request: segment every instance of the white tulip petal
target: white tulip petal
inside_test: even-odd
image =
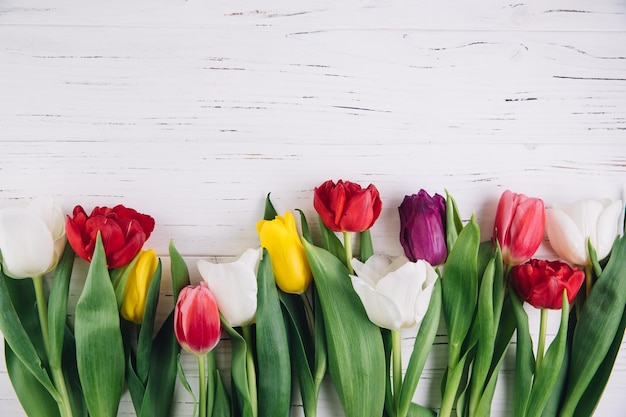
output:
[[[585,241],[585,249],[587,238],[590,238],[593,244],[597,241],[597,221],[604,208],[603,204],[599,201],[595,200],[582,200],[573,204],[566,208],[565,212],[579,229],[581,235]]]
[[[228,323],[234,327],[247,325],[254,322],[257,306],[257,289],[256,266],[260,252],[254,251],[246,251],[239,260],[229,263],[213,263],[203,260],[199,260],[197,265],[201,275],[215,297],[220,311]],[[252,252],[256,252],[255,259]]]
[[[55,200],[49,197],[40,197],[32,200],[26,208],[36,215],[45,223],[53,238],[55,240],[62,238],[65,234],[65,216],[60,206],[56,202]]]
[[[401,329],[402,324],[402,316],[394,301],[379,293],[364,281],[357,277],[351,276],[352,282],[355,291],[361,300],[370,321],[380,327],[395,330]]]
[[[425,279],[422,285],[422,290],[416,303],[415,308],[415,321],[420,324],[428,309],[434,286],[438,277],[437,273],[431,265],[421,259],[416,262],[421,262],[425,264],[424,266],[425,270]]]
[[[364,263],[355,258],[351,259],[351,264],[357,276],[367,282],[372,286],[375,286],[378,281],[384,276],[382,273],[391,263],[391,259],[386,256],[376,254],[372,256]]]
[[[615,239],[618,235],[620,230],[620,217],[623,211],[623,204],[620,199],[609,204],[601,213],[597,221],[597,226],[596,241],[592,243],[597,253],[598,260],[603,260],[610,252]]]
[[[9,207],[0,211],[0,249],[4,271],[9,276],[16,278],[24,278],[42,275],[47,272],[54,259],[54,243],[49,230],[39,217],[27,210],[15,207]]]
[[[415,325],[415,306],[422,291],[422,285],[426,278],[426,272],[424,266],[424,262],[420,264],[409,262],[399,269],[388,274],[379,281],[375,289],[379,293],[392,300],[399,310],[402,317],[402,327],[405,328]]]
[[[581,233],[574,221],[563,211],[557,208],[546,210],[546,231],[550,244],[557,254],[563,259],[571,263],[579,265],[585,265],[587,257],[586,244],[586,239]]]

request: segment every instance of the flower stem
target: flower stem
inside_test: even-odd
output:
[[[207,383],[206,368],[205,363],[206,355],[198,355],[199,381],[199,411],[200,409],[199,417],[207,417]]]
[[[346,265],[350,274],[354,274],[354,271],[351,265],[352,253],[352,233],[350,232],[345,231],[343,232],[344,246],[346,261]]]
[[[545,349],[546,335],[548,316],[548,309],[542,308],[540,311],[540,330],[537,351],[537,357],[535,367],[535,376],[540,368],[541,363],[543,359]]]
[[[253,416],[256,417],[258,414],[258,405],[257,392],[256,375],[254,357],[252,350],[253,343],[252,342],[251,325],[242,326],[243,336],[247,346],[246,355],[248,386]]]
[[[393,373],[393,388],[394,406],[397,413],[400,405],[400,396],[402,385],[402,369],[401,346],[401,337],[400,330],[391,330],[392,340],[392,353],[393,357],[392,361]],[[397,415],[397,417],[405,417],[403,416]]]
[[[43,276],[36,276],[32,278],[36,297],[36,301],[45,349],[48,356],[50,351],[49,342],[48,312],[43,282]],[[58,405],[62,417],[72,417],[73,415],[64,376],[61,367],[56,365],[51,367],[51,371],[55,387],[59,392],[61,399]]]

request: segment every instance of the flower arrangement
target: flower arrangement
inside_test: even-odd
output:
[[[543,200],[505,190],[498,202],[491,240],[480,242],[480,229],[474,217],[464,222],[452,195],[429,194],[425,189],[405,197],[398,209],[400,222],[399,243],[405,255],[393,257],[375,251],[370,232],[384,207],[376,186],[329,180],[314,189],[312,206],[319,217],[319,234],[311,230],[305,212],[299,210],[299,225],[292,211],[280,215],[267,194],[263,214],[257,223],[258,246],[247,249],[233,262],[215,263],[200,259],[196,266],[203,280],[191,284],[187,264],[171,242],[169,252],[175,307],[158,327],[155,318],[160,296],[161,262],[154,250],[143,248],[156,226],[153,217],[123,206],[94,208],[89,214],[79,205],[67,216],[52,199],[36,199],[23,206],[0,208],[0,329],[5,340],[5,358],[9,376],[26,415],[116,417],[123,392],[128,390],[137,416],[170,416],[176,384],[181,383],[195,399],[194,416],[288,417],[296,382],[306,417],[316,417],[321,382],[329,376],[347,417],[489,416],[503,358],[516,338],[513,416],[591,416],[601,397],[621,345],[626,323],[626,239],[623,235],[623,201],[588,200],[545,208]],[[440,404],[416,404],[413,398],[440,325],[445,326],[448,339],[446,368],[442,378]],[[69,286],[78,262],[88,263],[87,272],[74,311],[68,310]],[[215,350],[224,336],[230,340],[229,387],[216,365]],[[194,355],[198,362],[198,389],[190,385],[180,365],[180,354]],[[407,366],[403,369],[401,332],[410,328],[416,333]],[[532,339],[525,303],[541,311],[538,341]],[[560,329],[547,347],[547,316],[560,313]],[[559,259],[533,258],[545,235]]]

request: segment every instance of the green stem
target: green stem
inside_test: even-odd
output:
[[[537,351],[537,356],[535,368],[535,375],[536,375],[540,367],[544,354],[545,350],[546,334],[548,318],[548,309],[542,307],[540,315],[540,330]]]
[[[258,414],[258,406],[256,376],[254,357],[252,349],[253,345],[251,330],[251,325],[242,326],[243,336],[247,346],[246,355],[248,386],[253,416],[256,417]]]
[[[35,276],[33,278],[34,290],[35,288],[36,301],[43,339],[46,352],[49,356],[49,335],[48,316],[47,303],[43,283],[43,276]],[[60,366],[51,366],[51,371],[55,387],[56,387],[61,398],[58,406],[62,417],[72,417],[73,415],[64,376]]]
[[[400,397],[402,385],[402,369],[401,346],[401,335],[400,330],[391,330],[392,340],[392,349],[393,387],[394,407],[398,413],[400,402]],[[405,417],[398,414],[397,417]]]
[[[206,355],[198,355],[199,381],[199,411],[200,409],[199,417],[207,417],[207,385],[206,368],[205,363]]]
[[[314,312],[312,307],[310,301],[305,292],[303,292],[299,294],[302,298],[308,325],[311,335],[314,335],[315,327],[315,325]]]
[[[346,261],[346,265],[350,274],[354,274],[354,271],[351,265],[352,253],[352,233],[350,232],[345,231],[343,232],[344,246]]]
[[[458,384],[451,383],[450,374],[450,368],[448,368],[448,379],[446,380],[446,384],[442,400],[442,403],[438,417],[447,417],[451,416],[452,411],[458,388]]]

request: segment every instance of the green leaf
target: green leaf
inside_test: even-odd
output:
[[[262,259],[259,263],[257,276],[258,284],[256,327],[257,332],[256,343],[256,348],[258,363],[258,387],[259,417],[277,417],[289,415],[291,390],[291,374],[289,344],[279,298],[272,270],[271,259],[267,250],[263,249]]]
[[[626,324],[626,308],[614,340],[607,354],[587,388],[580,401],[576,409],[575,417],[585,417],[592,416],[604,391],[611,373],[617,356],[621,348]]]
[[[31,280],[16,280],[9,278],[0,269],[0,331],[13,352],[43,387],[45,387],[55,400],[60,400],[60,396],[54,386],[43,364],[41,357],[45,357],[45,350],[41,336],[41,329],[39,325],[37,312],[35,306],[35,297],[33,285]]]
[[[471,221],[462,229],[446,261],[444,276],[442,280],[443,310],[449,337],[449,359],[448,366],[452,368],[458,362],[461,355],[461,348],[472,324],[478,295],[477,259],[480,240],[480,231],[477,223],[472,216]]]
[[[365,231],[360,232],[360,254],[359,259],[360,257],[361,262],[366,262],[374,253],[371,235],[370,229],[366,229]]]
[[[566,291],[563,291],[562,302],[561,321],[559,329],[555,338],[548,349],[544,358],[540,363],[539,369],[537,369],[528,401],[528,405],[526,412],[526,417],[540,417],[558,379],[559,372],[563,364],[567,342],[569,307]]]
[[[194,407],[192,414],[193,417],[195,417],[197,413],[198,407],[198,400],[193,391],[188,381],[184,372],[184,369],[180,361],[180,356],[178,356],[177,367],[178,375],[182,385],[192,398],[193,399]]]
[[[176,248],[172,240],[170,240],[169,247],[169,251],[171,266],[170,264],[174,300],[174,304],[177,302],[180,291],[186,286],[190,285],[190,281],[188,268],[184,260]]]
[[[530,334],[527,315],[523,308],[523,302],[511,287],[510,295],[517,326],[517,337],[516,358],[514,388],[513,405],[513,416],[518,417],[526,417],[526,410],[531,389],[535,366],[535,360],[533,354],[532,340]]]
[[[602,272],[581,310],[574,334],[572,351],[570,363],[570,374],[568,388],[562,411],[562,417],[568,417],[572,416],[581,398],[607,356],[619,330],[626,302],[626,237],[619,237],[614,243],[609,261]]]
[[[450,252],[453,247],[459,234],[463,228],[462,221],[459,213],[458,208],[454,199],[446,189],[446,235],[447,247]]]
[[[161,261],[159,258],[156,271],[151,279],[147,295],[143,321],[141,326],[137,343],[137,349],[136,366],[137,374],[145,387],[150,369],[151,352],[153,343],[152,339],[154,332],[154,325],[158,302],[160,294],[161,272]]]
[[[11,380],[12,385],[26,415],[30,417],[60,417],[59,409],[55,400],[24,364],[20,360],[15,354],[9,345],[5,342],[5,353],[7,372]]]
[[[320,229],[323,243],[323,248],[329,252],[333,255],[338,259],[344,262],[345,258],[345,253],[344,249],[343,244],[339,238],[332,230],[328,229],[320,217],[319,220]]]
[[[86,417],[88,414],[79,378],[76,360],[76,351],[75,340],[71,329],[66,324],[64,335],[64,340],[62,362],[62,367],[67,389],[69,394],[73,417]]]
[[[266,197],[265,203],[265,207],[263,219],[266,220],[274,220],[277,215],[278,217],[278,214],[270,199],[270,193],[268,193]]]
[[[472,367],[470,386],[470,397],[469,401],[470,413],[473,415],[477,408],[488,380],[492,362],[496,338],[497,327],[494,315],[493,296],[494,289],[495,265],[496,260],[494,256],[488,264],[485,270],[480,287],[480,295],[478,299],[478,312],[477,319],[479,330],[479,338],[476,348],[476,352]]]
[[[100,234],[98,234],[94,255],[89,269],[84,287],[76,306],[75,317],[75,331],[78,369],[88,410],[92,417],[116,417],[125,381],[125,357],[116,298],[107,268],[105,254]]]
[[[253,417],[253,412],[250,394],[248,388],[248,375],[246,363],[247,353],[248,347],[243,337],[222,318],[221,322],[224,329],[230,336],[232,356],[231,361],[231,378],[233,385],[233,390],[231,400],[233,401],[232,410],[234,415],[245,417]]]
[[[225,388],[220,374],[218,369],[215,368],[213,377],[215,382],[215,398],[212,410],[212,417],[231,417],[230,400]]]
[[[298,209],[296,210],[300,213],[301,223],[302,234],[305,239],[311,243],[312,243],[312,238],[310,232],[309,225],[308,227],[308,222],[305,215],[301,210]]]
[[[116,297],[118,310],[120,310],[123,300],[125,292],[127,281],[130,275],[133,270],[135,265],[138,261],[140,254],[137,254],[128,265],[118,268],[114,268],[110,273],[115,275],[115,279],[111,276]]]
[[[75,257],[75,253],[69,244],[66,244],[62,255],[55,270],[51,286],[48,303],[48,316],[49,344],[48,357],[51,367],[56,368],[60,368],[61,364],[64,336],[67,319],[67,308],[69,288],[72,271]]]
[[[168,417],[172,408],[173,398],[176,383],[177,365],[178,359],[180,352],[180,347],[175,336],[173,324],[174,324],[174,313],[171,312],[155,337],[151,353],[150,372],[142,405],[140,417]]]
[[[400,394],[400,403],[398,414],[402,416],[407,414],[411,406],[413,397],[422,372],[438,330],[439,322],[441,314],[441,280],[438,279],[433,289],[427,312],[424,317],[414,342],[413,350],[406,370]]]
[[[407,417],[436,417],[436,412],[430,409],[415,403],[411,403],[407,415]]]
[[[346,417],[355,417],[382,416],[385,393],[385,355],[379,328],[370,322],[357,295],[353,290],[347,269],[340,260],[329,252],[314,246],[303,239],[304,247],[313,273],[324,316],[327,341],[329,370],[343,407]]]

